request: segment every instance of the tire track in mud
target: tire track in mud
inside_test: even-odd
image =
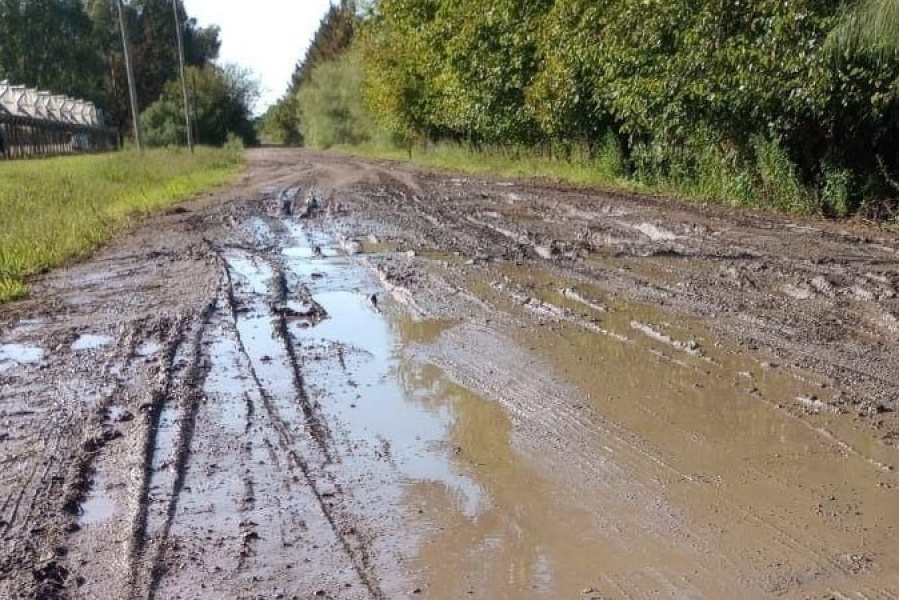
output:
[[[324,455],[326,464],[334,460],[329,443],[332,437],[326,422],[320,413],[313,405],[305,388],[299,360],[288,327],[288,321],[284,310],[279,310],[275,319],[275,335],[282,341],[289,361],[291,374],[298,398],[312,436]],[[289,293],[287,280],[283,270],[280,266],[276,266],[274,283],[275,293],[275,301],[285,306]]]
[[[846,244],[858,242],[869,255],[851,256],[853,270],[894,264],[895,249],[857,236],[812,228],[793,227],[801,236],[821,236],[813,242],[811,257],[787,252],[782,255],[766,253],[765,246],[783,247],[782,230],[762,217],[744,217],[735,224],[710,211],[708,216],[659,206],[659,201],[612,195],[604,198],[599,211],[570,189],[541,185],[535,190],[513,193],[495,183],[475,180],[456,180],[444,178],[431,179],[424,195],[441,195],[452,202],[426,204],[417,196],[387,189],[366,197],[392,212],[399,221],[415,223],[413,229],[427,232],[428,243],[444,249],[469,251],[473,248],[500,248],[500,256],[516,244],[529,257],[564,274],[602,281],[610,291],[624,298],[673,306],[697,316],[715,317],[717,329],[744,340],[750,347],[772,347],[781,358],[844,381],[865,381],[865,386],[853,386],[849,393],[889,406],[895,400],[877,388],[876,383],[897,387],[881,359],[870,364],[861,354],[850,361],[831,359],[832,354],[802,350],[815,323],[799,322],[802,339],[788,340],[783,337],[784,317],[797,309],[786,299],[778,299],[778,273],[787,281],[812,280],[818,275],[845,277]],[[728,283],[717,276],[735,263],[748,261],[757,267],[747,276],[760,278],[758,289],[736,289],[720,294],[708,294],[707,286]],[[576,256],[541,256],[534,239],[546,242],[560,240],[565,249],[583,247],[594,260],[572,260]],[[756,304],[777,301],[777,306],[764,306],[768,326],[761,330],[739,320],[742,313],[758,313]],[[656,210],[666,208],[682,221],[662,226]],[[888,298],[896,294],[895,275],[881,277]],[[671,277],[671,282],[642,272],[641,267],[648,264]],[[826,313],[832,316],[853,312],[829,302]],[[740,227],[764,228],[759,236],[747,237]],[[852,330],[851,337],[867,338],[861,323]],[[880,318],[875,325],[890,328],[890,317]],[[745,310],[733,310],[735,294]],[[853,310],[865,310],[865,303],[853,302]]]
[[[179,432],[175,448],[175,459],[173,468],[175,475],[165,512],[164,522],[156,542],[158,546],[150,568],[150,579],[146,596],[148,600],[153,600],[164,573],[163,568],[168,539],[177,510],[180,496],[183,489],[187,472],[199,404],[208,367],[204,359],[203,346],[210,321],[217,308],[219,300],[216,298],[209,302],[200,314],[189,352],[190,361],[187,373],[183,380],[183,391]]]
[[[247,301],[263,304],[263,298],[239,298],[235,290],[235,277],[239,272],[221,249],[215,249],[224,272],[226,295],[231,321],[230,325],[236,333],[238,348],[245,361],[256,390],[277,434],[280,448],[296,469],[300,471],[309,489],[315,497],[321,513],[353,567],[359,580],[371,597],[380,600],[385,598],[375,577],[366,545],[354,529],[341,524],[333,501],[342,495],[341,486],[333,480],[329,480],[327,498],[322,491],[322,480],[331,478],[324,468],[334,460],[329,444],[330,434],[324,421],[310,401],[304,388],[300,364],[288,326],[287,318],[283,311],[271,311],[273,304],[284,303],[290,294],[285,274],[281,266],[267,257],[254,252],[250,255],[263,262],[271,269],[272,275],[266,286],[272,295],[265,310],[271,320],[271,333],[281,344],[291,376],[296,400],[304,416],[311,440],[321,454],[315,465],[296,449],[297,441],[289,422],[284,419],[275,399],[260,376],[254,358],[240,329],[241,315]]]
[[[153,599],[163,573],[162,569],[169,533],[177,508],[190,455],[190,448],[199,398],[205,371],[202,348],[206,328],[219,300],[214,298],[194,317],[180,316],[175,327],[176,334],[164,351],[162,384],[159,389],[151,391],[148,403],[141,407],[145,412],[146,429],[141,451],[143,470],[138,488],[128,552],[130,571],[128,587],[134,600],[141,598]],[[174,440],[172,468],[156,465],[156,458],[163,449],[160,445],[160,430],[162,417],[166,410],[177,411],[180,417],[177,421],[177,434]],[[161,515],[154,515],[150,492],[159,476],[167,470],[173,471],[173,478],[166,492],[168,500]],[[187,361],[184,376],[179,379],[176,374],[179,358]],[[155,518],[161,519],[162,523],[156,524]]]
[[[82,443],[83,452],[75,459],[63,504],[63,510],[76,517],[80,517],[81,507],[92,486],[91,479],[95,471],[95,465],[107,444],[122,437],[122,432],[107,422],[108,412],[118,399],[122,398],[126,392],[126,385],[122,377],[116,376],[113,388],[97,402],[93,416],[94,422],[87,428],[88,436]],[[133,323],[116,346],[116,350],[122,349],[107,360],[105,377],[109,376],[114,368],[120,368],[122,373],[131,369],[137,356],[139,344],[148,320],[144,319]]]
[[[78,580],[77,567],[68,560],[68,536],[78,530],[82,501],[89,490],[95,462],[109,443],[121,437],[121,432],[105,421],[107,407],[123,392],[123,386],[113,373],[118,365],[129,360],[133,347],[133,336],[127,332],[111,352],[105,353],[106,359],[90,371],[108,383],[84,395],[61,396],[61,389],[53,390],[52,401],[47,404],[33,404],[35,410],[24,411],[30,416],[43,415],[19,441],[31,438],[27,456],[40,455],[44,459],[33,463],[34,467],[15,492],[6,496],[0,508],[0,528],[4,540],[28,539],[4,555],[0,570],[0,582],[15,573],[20,582],[17,586],[17,597],[69,598],[71,584]],[[67,330],[57,351],[79,337],[79,330]],[[5,489],[14,488],[17,477],[2,481]],[[14,455],[8,463],[17,464],[25,455]],[[50,378],[60,375],[51,371]],[[22,576],[32,579],[23,582]]]
[[[549,423],[543,422],[539,429],[553,439],[572,440],[589,438],[598,425],[589,421],[581,425],[585,415],[564,406],[547,409],[546,398],[564,397],[561,393],[542,392],[542,385],[507,382],[499,391],[488,383],[495,378],[494,370],[503,373],[519,373],[522,360],[506,363],[477,353],[471,356],[472,348],[510,347],[515,344],[490,339],[486,332],[468,326],[460,330],[451,330],[443,334],[443,344],[456,347],[455,354],[436,359],[447,373],[464,386],[483,390],[490,396],[497,398],[512,413],[527,421],[540,420],[547,413],[553,417]],[[854,573],[842,560],[830,553],[822,552],[820,542],[816,547],[814,538],[807,544],[803,539],[803,531],[797,524],[773,515],[764,515],[724,494],[704,495],[706,504],[722,514],[740,515],[740,521],[754,524],[752,529],[769,532],[765,536],[781,556],[789,557],[799,564],[809,561],[815,578],[848,577]],[[645,473],[659,468],[670,475],[662,478],[698,484],[703,482],[671,465],[663,456],[634,442],[625,429],[612,422],[604,421],[597,428],[613,435],[605,437],[604,448],[627,473]],[[525,310],[552,321],[561,320],[594,333],[601,333],[636,349],[630,340],[577,317],[568,310],[549,303],[522,302],[522,298],[531,298],[495,285],[495,290]],[[648,332],[632,321],[631,326],[651,339],[691,356],[692,361],[704,361],[711,365],[721,366],[689,345],[666,337],[654,330]],[[588,457],[572,450],[571,445],[559,444],[566,447],[566,463],[573,461],[580,476],[594,472],[597,457]],[[722,556],[730,572],[742,572],[737,563]],[[614,586],[622,592],[633,584],[621,581]],[[523,439],[539,440],[542,436],[535,431]],[[675,364],[701,372],[688,364],[668,358]],[[801,427],[816,430],[811,424],[798,420]],[[546,458],[547,453],[536,453]]]

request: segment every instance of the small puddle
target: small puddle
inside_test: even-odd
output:
[[[117,513],[117,504],[108,496],[98,492],[92,491],[81,505],[79,520],[83,526],[91,526],[100,525],[113,519]]]
[[[113,343],[113,338],[107,335],[89,334],[83,334],[72,344],[71,349],[74,351],[81,351],[97,349],[107,346]]]
[[[142,343],[136,350],[137,355],[146,358],[153,356],[161,352],[163,348],[162,344],[154,340],[149,340]]]
[[[10,369],[17,365],[29,365],[37,363],[41,361],[45,354],[44,350],[35,346],[15,344],[10,344],[0,345],[0,373]]]
[[[101,525],[110,521],[117,516],[119,510],[116,502],[110,494],[108,488],[107,480],[102,469],[98,469],[93,477],[88,491],[79,507],[79,523],[83,526],[94,526]],[[125,410],[120,407],[113,407],[109,411],[114,412],[118,409]]]

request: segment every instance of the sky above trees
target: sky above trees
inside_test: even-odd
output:
[[[255,0],[250,3],[226,2],[219,0],[184,0],[185,7],[190,15],[196,18],[201,26],[216,25],[221,26],[221,40],[220,63],[236,63],[245,68],[251,69],[261,81],[262,96],[256,107],[256,112],[262,112],[284,94],[290,82],[298,57],[302,58],[331,0]]]

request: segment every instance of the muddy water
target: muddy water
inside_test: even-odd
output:
[[[365,257],[349,256],[335,235],[293,224],[276,259],[233,253],[227,257],[241,288],[260,299],[270,296],[277,269],[301,297],[276,300],[293,308],[287,328],[309,402],[323,423],[316,434],[325,453],[315,490],[333,504],[336,517],[360,524],[361,570],[375,574],[374,595],[399,598],[417,590],[432,598],[689,597],[770,597],[793,591],[839,593],[862,581],[874,595],[896,589],[899,564],[889,548],[899,522],[899,503],[895,503],[895,452],[817,411],[832,392],[813,377],[724,345],[698,324],[671,318],[656,310],[620,304],[581,282],[563,280],[547,272],[507,265],[471,287],[498,312],[465,321],[432,320],[393,301]],[[236,325],[260,382],[277,399],[295,392],[291,352],[272,332],[271,300],[246,303]],[[239,431],[246,418],[242,402],[221,418]],[[305,421],[291,404],[278,405],[294,423]],[[304,317],[314,305],[326,315],[322,320]]]
[[[542,325],[528,331],[514,331],[512,341],[473,326],[463,333],[443,336],[443,360],[459,379],[490,390],[490,373],[476,365],[491,360],[488,348],[527,344],[561,379],[577,386],[568,403],[553,404],[546,393],[538,403],[555,414],[529,415],[565,448],[553,463],[551,442],[539,457],[558,484],[575,484],[571,490],[593,488],[592,501],[610,520],[597,520],[595,528],[608,537],[605,549],[618,548],[627,560],[601,560],[599,590],[641,598],[649,590],[667,590],[663,596],[760,597],[797,591],[833,594],[861,591],[871,597],[893,597],[899,589],[899,566],[895,543],[899,517],[894,466],[899,458],[894,448],[871,441],[871,436],[819,409],[832,392],[823,383],[797,370],[771,363],[761,354],[728,347],[696,323],[672,319],[658,310],[617,304],[590,291],[585,292],[610,310],[585,309],[584,303],[571,303],[559,291],[578,284],[541,271],[507,268],[503,290],[492,299],[509,312],[521,311],[521,291],[531,298],[524,310],[538,315]],[[493,359],[494,369],[513,372],[512,380],[531,380],[525,388],[540,383],[513,363],[525,364],[526,356],[507,364]],[[608,490],[624,486],[635,504],[649,509],[635,512],[615,503]],[[521,409],[526,391],[516,399],[509,384],[506,393],[492,393],[512,411]],[[621,466],[622,479],[602,463]]]
[[[160,597],[253,597],[260,581],[276,582],[271,597],[396,598],[740,598],[849,596],[859,590],[870,598],[897,595],[899,566],[894,545],[899,514],[896,498],[896,448],[875,443],[826,409],[833,393],[825,382],[757,353],[729,347],[699,323],[672,317],[659,310],[623,304],[596,287],[543,269],[501,262],[466,266],[463,258],[397,253],[388,245],[353,243],[316,220],[303,223],[259,218],[245,224],[257,246],[230,246],[220,251],[228,287],[202,332],[203,395],[193,404],[177,394],[161,409],[152,444],[147,533],[154,538],[181,540],[197,569],[171,572],[150,586]],[[98,476],[82,505],[81,525],[90,532],[121,521],[127,506],[120,491]],[[437,288],[464,275],[454,310],[431,310],[432,295],[391,282],[372,268],[386,261],[394,266],[415,263],[419,279]],[[150,542],[140,557],[160,567],[184,558],[164,542]],[[164,348],[151,338],[134,350],[144,360]],[[191,364],[191,355],[178,353],[174,365]],[[86,339],[86,351],[105,340]]]
[[[407,568],[422,540],[422,528],[410,524],[421,519],[419,503],[409,500],[410,491],[421,486],[442,490],[454,498],[454,506],[474,519],[484,501],[481,485],[458,471],[449,442],[453,418],[452,412],[433,406],[431,385],[419,376],[418,367],[408,364],[403,357],[405,325],[410,319],[402,307],[391,302],[374,271],[368,268],[363,258],[347,256],[336,247],[334,238],[295,230],[294,246],[285,254],[285,270],[303,284],[313,300],[328,316],[312,328],[301,322],[291,324],[290,332],[302,351],[303,382],[311,399],[326,417],[332,446],[339,458],[328,468],[335,473],[345,493],[344,508],[356,521],[368,523],[372,558],[385,597],[401,597],[422,584],[413,583],[419,577]],[[320,247],[321,252],[313,254],[302,250],[304,242]]]
[[[326,311],[328,317],[312,327],[302,321],[291,325],[291,335],[301,350],[303,379],[310,397],[325,415],[337,460],[328,468],[342,484],[345,511],[368,528],[372,560],[384,597],[403,597],[417,589],[432,598],[561,597],[579,593],[596,580],[596,557],[613,555],[595,524],[594,506],[573,500],[532,459],[542,448],[533,448],[514,431],[514,420],[500,401],[455,382],[433,363],[445,336],[461,329],[462,323],[415,318],[391,299],[363,258],[343,256],[328,235],[294,229],[288,252],[283,252],[285,269],[304,285],[314,302]],[[320,252],[305,250],[318,245]]]
[[[14,343],[0,345],[0,372],[10,369],[17,365],[29,365],[37,363],[41,361],[45,354],[44,350],[35,346]]]

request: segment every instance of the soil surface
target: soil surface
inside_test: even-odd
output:
[[[185,203],[110,244],[92,259],[34,280],[30,299],[0,307],[0,597],[62,599],[391,599],[898,598],[899,576],[899,236],[859,226],[767,216],[545,184],[484,180],[421,172],[410,167],[303,151],[264,149],[251,152],[249,173],[239,185]]]

